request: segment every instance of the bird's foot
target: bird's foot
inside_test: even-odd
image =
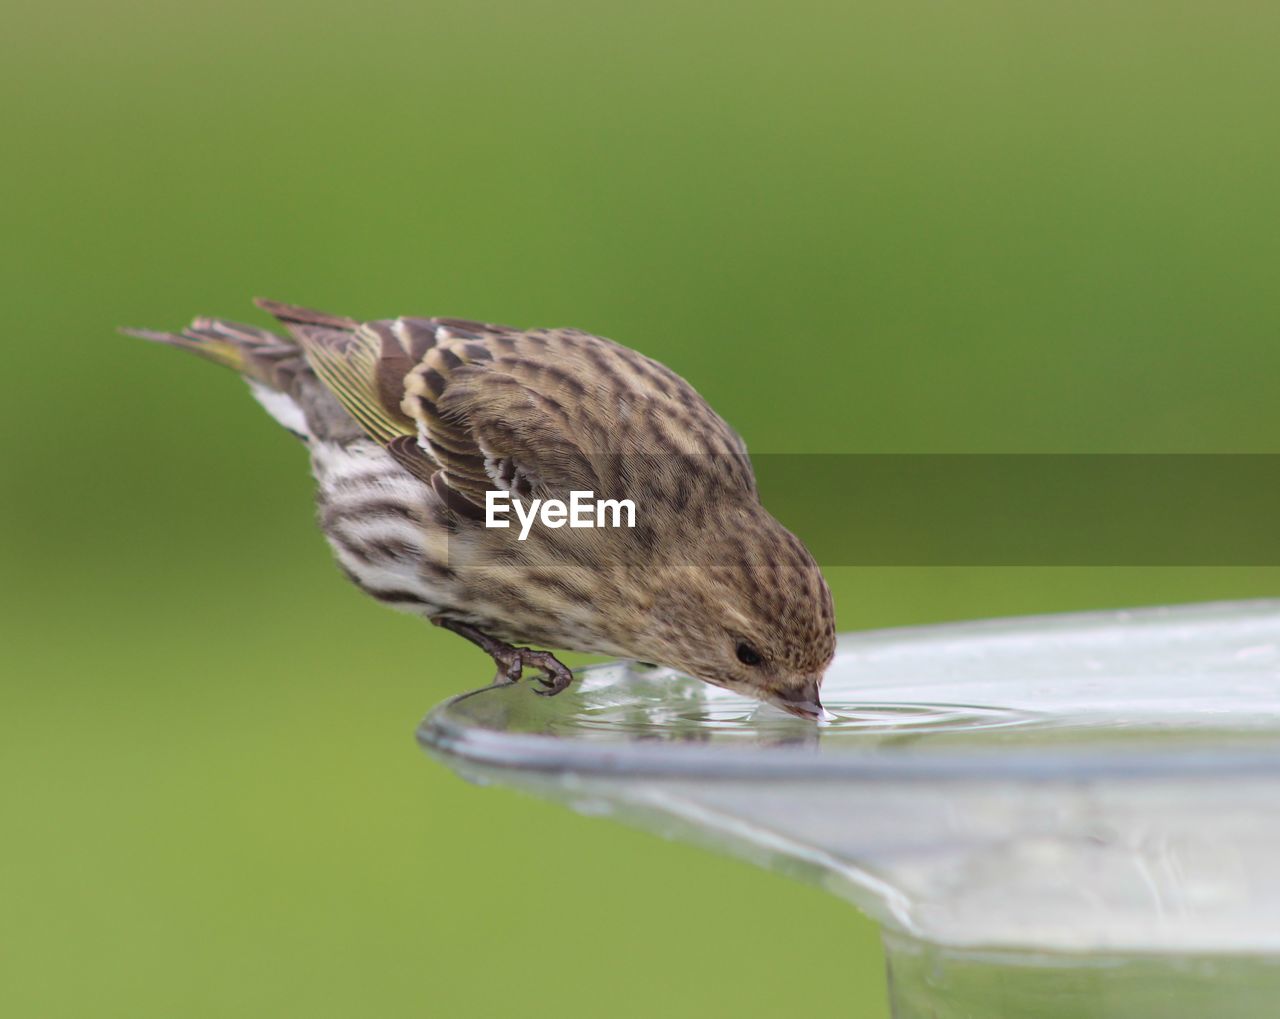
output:
[[[568,687],[572,681],[572,672],[549,652],[505,645],[491,652],[499,668],[493,683],[518,682],[526,665],[538,670],[543,674],[534,679],[534,693],[545,696],[554,696]]]
[[[479,647],[492,657],[498,667],[493,684],[513,683],[520,680],[526,666],[535,668],[543,674],[535,679],[534,693],[545,696],[553,696],[565,690],[572,682],[572,672],[549,652],[513,646],[491,637],[472,626],[449,619],[439,617],[432,620],[435,624],[459,634]]]

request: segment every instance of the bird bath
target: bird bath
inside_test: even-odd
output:
[[[435,708],[420,727],[421,742],[466,778],[529,790],[577,809],[717,848],[825,886],[882,924],[893,1013],[898,1017],[1272,1017],[1280,1009],[1280,599],[988,621],[844,635],[822,691],[833,720],[817,726],[672,672],[623,662],[587,668],[568,692],[549,700],[525,686],[487,687]]]

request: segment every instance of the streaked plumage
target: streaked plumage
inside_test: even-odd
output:
[[[129,329],[130,334],[180,347],[240,372],[268,413],[307,444],[318,485],[320,523],[342,568],[357,585],[379,600],[456,630],[494,654],[501,678],[518,678],[523,664],[543,670],[543,693],[562,690],[570,673],[549,654],[505,646],[522,643],[631,657],[667,665],[813,718],[818,712],[818,685],[835,647],[830,593],[808,550],[760,506],[748,454],[740,438],[684,380],[659,363],[603,338],[572,329],[518,329],[445,318],[405,318],[365,322],[260,300],[285,327],[287,335],[221,320],[199,318],[181,335]],[[494,488],[527,498],[566,498],[573,489],[636,502],[636,528],[556,529],[536,526],[523,543],[514,530],[484,527],[485,492]]]

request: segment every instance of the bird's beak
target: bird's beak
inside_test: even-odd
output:
[[[809,678],[801,687],[776,693],[770,698],[771,702],[790,714],[811,721],[820,721],[829,717],[825,711],[819,697],[819,688],[821,677]]]

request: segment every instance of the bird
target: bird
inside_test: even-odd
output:
[[[494,683],[515,683],[530,669],[534,691],[553,696],[569,686],[574,676],[553,651],[600,653],[665,666],[809,720],[826,719],[819,687],[836,648],[831,590],[808,548],[762,506],[745,441],[687,382],[665,365],[619,343],[574,328],[527,329],[445,317],[403,317],[364,321],[257,298],[279,325],[274,329],[200,316],[181,332],[121,328],[128,335],[182,349],[239,373],[267,413],[306,445],[316,485],[319,524],[343,573],[372,598],[460,635],[486,652],[498,667]],[[578,491],[614,501],[612,525],[569,527],[546,507]],[[497,499],[544,509],[527,527],[498,519]],[[631,502],[626,521],[616,508]]]

